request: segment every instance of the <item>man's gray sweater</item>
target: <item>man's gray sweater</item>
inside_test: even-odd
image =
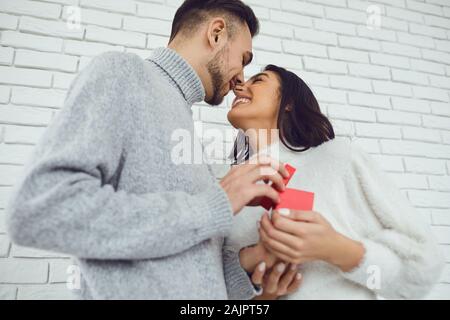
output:
[[[13,241],[21,245],[59,252],[73,256],[81,268],[82,287],[78,294],[83,299],[247,299],[254,295],[253,287],[247,275],[240,265],[237,252],[225,245],[224,239],[231,229],[233,213],[226,194],[217,182],[207,164],[175,164],[171,158],[172,149],[179,142],[171,138],[175,130],[184,130],[195,138],[191,108],[192,104],[204,100],[205,93],[201,81],[191,66],[173,50],[166,48],[156,49],[149,60],[143,60],[134,54],[107,53],[95,58],[78,76],[70,87],[64,106],[39,143],[22,179],[17,185],[7,211],[9,233]]]

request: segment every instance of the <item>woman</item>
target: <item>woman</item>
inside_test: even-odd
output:
[[[387,176],[368,155],[348,140],[335,138],[331,123],[321,112],[317,101],[308,87],[296,74],[270,64],[264,71],[235,89],[236,97],[227,118],[234,127],[242,130],[249,142],[249,153],[235,145],[238,162],[245,160],[252,154],[268,154],[298,169],[289,182],[289,187],[315,193],[314,210],[306,212],[283,210],[273,213],[271,218],[262,208],[247,208],[235,218],[233,231],[230,237],[233,246],[241,250],[241,256],[246,257],[245,252],[260,252],[270,267],[277,261],[275,266],[281,270],[290,267],[298,268],[303,277],[301,286],[296,292],[288,292],[286,299],[374,299],[378,297],[398,299],[411,299],[424,297],[438,280],[443,264],[443,260],[427,224],[421,221],[417,213]],[[276,298],[287,291],[277,292],[272,289],[264,298]]]

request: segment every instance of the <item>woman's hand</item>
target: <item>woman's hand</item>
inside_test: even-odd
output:
[[[267,250],[261,242],[260,242],[255,245],[251,246],[241,249],[239,253],[239,257],[240,263],[243,269],[249,273],[253,272],[257,265],[264,261],[266,268],[271,268],[275,264],[278,259],[274,254]]]
[[[359,265],[364,255],[364,248],[361,243],[354,241],[335,231],[329,222],[319,213],[312,211],[296,211],[283,209],[282,214],[278,211],[274,211],[271,221],[267,213],[263,214],[259,231],[261,241],[267,249],[281,260],[295,264],[301,264],[308,261],[321,260],[335,265],[344,271],[349,271]]]
[[[301,281],[301,274],[296,270],[298,269],[296,265],[286,267],[286,263],[278,263],[275,267],[275,263],[279,260],[276,256],[266,249],[260,241],[258,244],[241,249],[239,255],[241,267],[249,273],[252,273],[251,279],[254,284],[260,286],[263,291],[262,295],[256,297],[257,300],[264,300],[275,299],[283,295],[289,294],[297,290]]]
[[[298,270],[297,265],[293,265],[282,263],[278,263],[270,270],[266,272],[266,267],[264,263],[261,263],[252,275],[252,281],[253,283],[262,287],[262,294],[256,297],[255,300],[274,300],[281,296],[291,294],[297,290],[301,283],[302,277]]]

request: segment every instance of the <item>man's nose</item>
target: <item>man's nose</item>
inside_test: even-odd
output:
[[[236,84],[242,84],[240,85],[244,84],[245,80],[244,77],[244,73],[243,71],[235,77]]]

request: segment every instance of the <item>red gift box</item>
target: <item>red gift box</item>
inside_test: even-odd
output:
[[[261,206],[268,210],[272,208],[276,210],[283,208],[294,210],[301,210],[310,211],[313,209],[314,197],[314,193],[295,189],[287,188],[284,192],[280,192],[280,202],[276,206],[271,199],[266,197],[261,200]],[[289,174],[288,178],[283,179],[284,184],[287,185],[289,181],[295,172],[297,170],[291,166],[287,164],[285,166]]]

